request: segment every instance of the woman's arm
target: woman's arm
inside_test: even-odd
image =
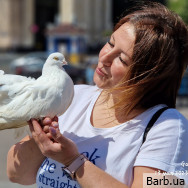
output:
[[[42,154],[38,147],[33,139],[28,136],[24,138],[19,142],[11,147],[8,153],[7,160],[7,174],[10,181],[21,184],[26,185],[30,185],[35,183],[36,181],[36,176],[38,169],[45,158]]]
[[[41,164],[44,160],[46,157],[44,156],[36,143],[36,139],[32,139],[37,136],[37,132],[34,132],[33,130],[31,121],[28,122],[30,129],[32,133],[32,137],[28,136],[24,138],[19,142],[11,147],[8,153],[7,158],[7,175],[10,181],[21,184],[26,185],[30,185],[35,183],[36,181],[36,175],[39,168]],[[49,133],[49,125],[56,127],[55,126],[57,120],[58,122],[58,117],[54,117],[53,120],[47,117],[41,121],[42,125],[41,124],[42,128],[40,127],[46,134],[46,136],[50,139],[52,139],[50,134]]]
[[[102,188],[106,187],[111,188],[127,188],[129,187],[120,182],[113,177],[108,174],[96,166],[92,163],[88,161],[86,161],[76,172],[76,178],[79,183],[80,184],[82,188]]]
[[[101,188],[107,187],[110,188],[127,188],[129,187],[120,182],[111,176],[100,169],[90,162],[88,161],[87,161],[77,170],[76,174],[76,178],[82,188],[96,188],[94,187]],[[141,166],[137,166],[135,167],[134,168],[134,179],[131,188],[143,188],[143,175],[145,173],[150,173],[150,177],[152,173],[154,174],[159,171],[159,170],[154,168]],[[158,176],[154,178],[163,178],[163,176]],[[160,170],[160,171],[161,173],[165,171]],[[145,181],[145,185],[147,185],[147,182]],[[168,179],[168,177],[165,178]],[[146,178],[144,179],[145,180],[146,180]]]
[[[74,161],[75,157],[76,157],[80,154],[79,153],[75,144],[69,139],[63,136],[59,131],[59,130],[53,127],[49,127],[49,132],[51,135],[53,139],[49,139],[49,135],[48,135],[44,132],[43,131],[39,123],[35,120],[33,120],[32,123],[32,129],[31,129],[33,133],[35,141],[39,147],[42,153],[47,157],[49,157],[65,165],[66,166]],[[89,161],[87,161],[77,170],[76,175],[76,177],[78,182],[81,186],[83,188],[101,188],[105,187],[114,188],[127,188],[129,187],[117,180],[113,177],[102,170]],[[143,176],[142,178],[143,173],[153,173],[157,171],[157,169],[155,169],[148,167],[135,167],[134,172],[134,179],[133,183],[132,188],[138,188],[136,187],[142,188],[143,180]]]

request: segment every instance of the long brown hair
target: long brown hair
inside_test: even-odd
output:
[[[116,25],[114,30],[116,30],[123,24],[127,22],[133,24],[135,31],[135,41],[132,59],[132,64],[128,72],[119,84],[112,89],[110,89],[111,92],[115,90],[119,92],[117,103],[114,107],[118,107],[127,114],[135,107],[148,108],[160,104],[165,104],[173,108],[175,107],[177,93],[180,86],[181,80],[188,63],[188,30],[186,25],[178,15],[169,10],[164,5],[157,3],[151,2],[139,7],[138,10],[132,12],[122,18]]]

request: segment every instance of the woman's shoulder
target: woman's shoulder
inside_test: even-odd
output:
[[[181,134],[183,129],[185,131],[188,136],[188,121],[177,109],[173,108],[169,108],[162,113],[154,124],[150,131],[149,132],[151,133],[152,137],[153,135],[158,133],[163,134],[167,134],[167,135],[172,133],[172,131],[175,137],[175,135],[180,136]],[[159,110],[154,109],[153,108],[153,112],[155,110],[155,112]],[[149,136],[149,134],[147,135]]]
[[[180,111],[174,108],[167,108],[167,109],[162,112],[162,113],[158,118],[155,124],[154,123],[154,127],[157,126],[162,123],[162,124],[166,124],[166,123],[171,125],[174,124],[177,126],[178,125],[184,125],[186,124],[188,128],[188,121],[184,115],[180,113]],[[155,106],[149,109],[144,113],[143,112],[145,119],[146,117],[147,121],[149,121],[153,115],[161,109],[167,106],[162,105],[158,105],[156,106]]]
[[[158,123],[163,123],[168,125],[166,126],[171,125],[173,125],[179,127],[179,128],[181,127],[185,127],[188,131],[188,121],[184,115],[180,113],[177,109],[173,108],[170,108],[168,109],[162,113],[158,121]]]
[[[173,108],[168,108],[170,109],[165,110],[157,119],[149,131],[146,138],[146,142],[160,142],[161,144],[164,143],[169,142],[174,144],[174,145],[178,144],[181,139],[184,143],[187,139],[188,135],[188,121],[178,110]],[[154,114],[163,107],[165,107],[163,105],[159,105],[152,108],[145,113],[145,119],[143,127],[145,129],[147,125],[151,119]]]
[[[157,139],[161,144],[164,143],[170,142],[171,144],[178,145],[183,142],[185,144],[186,141],[188,136],[188,121],[178,110],[173,108],[169,108],[162,113],[148,133],[147,138],[148,142],[149,141],[157,142]],[[180,141],[181,139],[181,143]]]
[[[181,166],[181,161],[186,161],[188,157],[188,147],[187,143],[188,133],[188,120],[176,109],[172,108],[165,110],[157,120],[153,126],[149,131],[146,138],[145,142],[141,145],[140,150],[135,163],[135,166],[147,166],[160,169],[169,172],[173,172],[182,170],[186,170]]]

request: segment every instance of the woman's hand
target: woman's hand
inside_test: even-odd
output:
[[[39,123],[41,126],[43,130],[50,139],[53,139],[50,132],[49,128],[50,126],[56,128],[58,128],[59,124],[58,126],[58,118],[56,115],[55,117],[51,119],[52,118],[46,117],[43,119],[39,121]]]
[[[65,165],[66,166],[70,164],[79,154],[78,150],[76,146],[73,141],[63,136],[59,131],[57,119],[50,120],[49,118],[45,118],[42,122],[41,125],[37,120],[33,119],[32,119],[29,124],[32,135],[33,138],[44,156],[49,157]]]

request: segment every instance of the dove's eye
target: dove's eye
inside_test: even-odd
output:
[[[52,58],[58,61],[60,59],[57,57]]]

